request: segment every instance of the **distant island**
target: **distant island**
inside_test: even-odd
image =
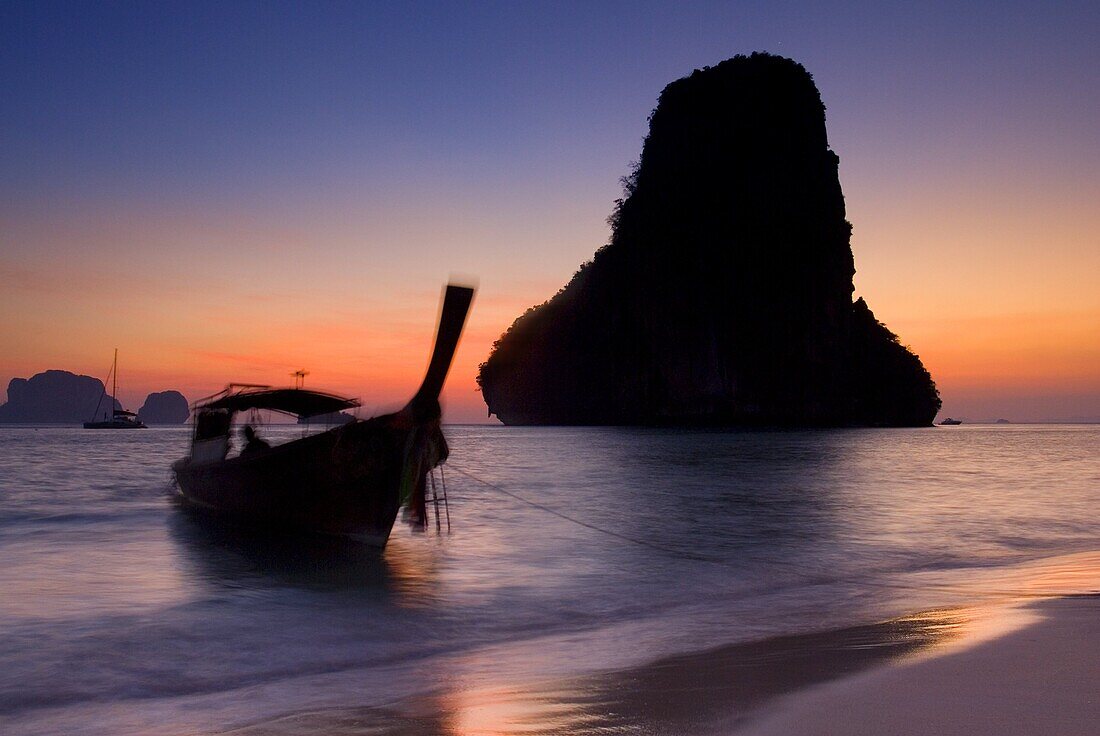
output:
[[[623,180],[624,194],[609,219],[613,237],[550,301],[526,311],[496,343],[477,377],[488,410],[506,424],[854,426],[929,426],[941,405],[935,384],[917,356],[878,320],[862,298],[853,301],[854,264],[836,156],[828,147],[823,103],[810,74],[795,61],[762,52],[733,58],[669,84],[659,98],[637,167]]]
[[[114,409],[122,409],[121,404],[109,396],[104,396],[104,385],[101,380],[87,375],[79,375],[63,370],[48,370],[34,375],[30,379],[12,378],[7,387],[7,402],[0,406],[0,422],[61,423],[78,423],[92,419],[98,404],[100,413],[109,413]]]
[[[173,390],[150,393],[137,414],[138,420],[146,424],[181,424],[186,422],[190,414],[190,408],[186,398],[180,392]]]
[[[79,423],[107,416],[115,409],[123,408],[118,400],[106,394],[104,384],[100,379],[63,370],[47,370],[28,378],[13,378],[7,386],[7,402],[0,406],[0,423]],[[143,422],[161,424],[180,424],[188,420],[189,408],[186,399],[177,390],[149,394],[138,415]]]

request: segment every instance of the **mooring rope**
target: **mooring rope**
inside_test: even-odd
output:
[[[636,538],[581,520],[540,503],[533,501],[493,483],[478,477],[472,473],[454,465],[450,466],[457,472],[483,485],[531,506],[570,522],[595,531],[633,544],[649,548],[679,557],[692,560],[710,562],[716,564],[729,565],[726,561],[708,556],[685,552],[681,550]]]
[[[845,584],[911,591],[920,590],[965,595],[975,594],[1016,598],[1039,599],[1079,594],[1081,591],[1032,593],[1014,590],[991,589],[938,583],[926,584],[916,584],[857,578],[831,578],[797,569],[794,565],[773,560],[772,564],[783,568],[788,574],[799,577],[810,585]],[[724,559],[684,551],[676,548],[629,536],[582,520],[551,507],[532,500],[485,479],[464,468],[448,463],[454,471],[486,487],[523,503],[569,522],[616,539],[682,559],[713,564],[735,569],[743,569]]]

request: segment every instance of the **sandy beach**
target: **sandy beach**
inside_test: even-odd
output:
[[[1097,679],[1100,675],[1100,552],[1086,552],[1038,560],[1009,569],[969,572],[970,604],[927,610],[875,623],[739,643],[665,657],[635,666],[577,676],[436,690],[378,707],[328,708],[293,713],[249,724],[228,733],[252,736],[289,736],[303,733],[484,736],[523,734],[563,734],[575,736],[615,733],[679,736],[774,736],[939,734],[1093,734],[1100,719]]]
[[[872,625],[768,640],[668,658],[636,668],[550,682],[437,693],[400,701],[383,708],[330,709],[293,714],[230,731],[235,734],[279,736],[307,733],[414,735],[431,733],[463,735],[627,733],[766,736],[856,734],[1094,734],[1100,715],[1096,684],[1100,666],[1096,643],[1100,638],[1100,596],[1084,594],[1019,605],[935,611]]]
[[[784,700],[770,713],[732,732],[754,736],[834,734],[965,734],[969,735],[1054,734],[1095,734],[1100,720],[1100,646],[1100,597],[1093,595],[1055,599],[1028,606],[1027,611],[1036,614],[1034,622],[1006,635],[964,649],[910,663],[878,669],[812,689]]]

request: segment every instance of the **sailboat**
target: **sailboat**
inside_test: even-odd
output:
[[[236,413],[264,410],[311,418],[359,406],[358,400],[306,389],[230,384],[225,390],[194,404],[195,428],[189,455],[172,464],[179,495],[183,502],[249,523],[348,537],[371,546],[384,547],[402,504],[407,504],[414,518],[423,523],[426,475],[447,459],[449,451],[441,429],[441,410],[438,399],[470,306],[474,289],[451,284],[446,287],[435,344],[425,378],[413,398],[398,412],[349,423],[278,445],[257,442],[250,424],[243,429],[248,442],[237,456],[229,457],[231,424]]]
[[[115,408],[110,414],[104,411],[102,420],[98,419],[101,406],[106,395],[106,386],[104,382],[104,389],[97,404],[92,420],[83,423],[83,428],[88,429],[135,429],[146,428],[146,425],[141,422],[133,412]],[[113,407],[117,391],[117,368],[118,352],[117,347],[114,352],[114,358],[110,375],[112,381],[111,404]]]

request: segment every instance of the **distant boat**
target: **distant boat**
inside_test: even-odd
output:
[[[962,421],[948,417],[941,421],[940,424],[949,426],[960,425],[962,424]]]
[[[358,400],[306,389],[230,384],[224,391],[195,403],[195,427],[190,455],[172,464],[181,499],[190,504],[260,524],[345,536],[379,547],[385,546],[401,506],[406,503],[417,520],[423,524],[426,475],[448,457],[448,447],[441,430],[441,412],[438,399],[474,294],[471,288],[448,285],[430,363],[420,389],[400,412],[355,421],[273,447],[254,439],[249,427],[244,428],[249,441],[238,456],[228,457],[232,419],[239,411],[270,410],[303,417],[315,417],[360,406]]]
[[[100,408],[106,395],[106,382],[91,421],[84,422],[83,427],[87,429],[135,429],[146,428],[145,424],[138,420],[136,414],[122,409],[112,409],[111,413],[104,411],[102,420],[98,420]],[[117,390],[117,372],[118,352],[117,347],[114,352],[114,358],[110,374],[112,381],[111,403],[113,407]]]

